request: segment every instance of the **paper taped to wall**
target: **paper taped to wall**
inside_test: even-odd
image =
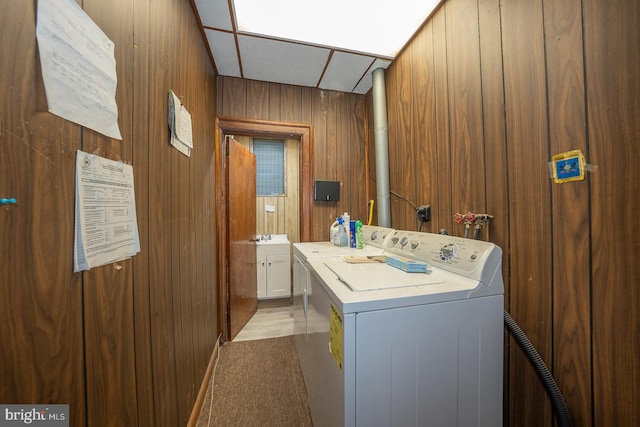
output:
[[[94,130],[109,137],[121,140],[122,138],[117,122],[118,110],[115,98],[117,82],[116,63],[114,55],[115,48],[114,44],[80,7],[74,0],[38,0],[37,5],[37,25],[36,32],[43,79],[49,112],[65,119]]]
[[[140,247],[136,213],[133,177],[133,168],[129,165],[107,159],[77,150],[76,165],[76,195],[74,257],[74,273],[131,257],[140,251]]]

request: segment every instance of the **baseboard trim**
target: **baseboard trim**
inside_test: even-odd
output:
[[[219,347],[221,339],[221,334],[216,341],[209,363],[202,382],[201,386],[187,425],[189,427],[195,427],[201,413],[203,402],[204,402],[213,371],[219,355]]]

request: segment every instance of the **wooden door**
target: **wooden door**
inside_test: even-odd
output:
[[[257,311],[257,289],[256,246],[255,242],[256,232],[256,162],[253,154],[232,138],[227,138],[228,143],[227,152],[228,213],[227,221],[229,256],[227,261],[229,266],[228,289],[229,300],[228,305],[229,337],[230,341],[235,337]]]

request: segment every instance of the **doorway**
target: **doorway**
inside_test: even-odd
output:
[[[299,157],[298,161],[299,177],[299,242],[311,241],[312,207],[312,173],[311,169],[312,137],[312,130],[311,125],[285,123],[235,118],[220,117],[216,121],[217,128],[215,145],[216,155],[216,183],[217,213],[216,223],[217,227],[218,267],[218,327],[223,341],[228,341],[230,336],[229,307],[229,251],[226,243],[229,235],[224,214],[227,210],[227,203],[228,195],[224,193],[224,188],[225,177],[227,172],[224,167],[225,162],[221,161],[223,153],[221,145],[226,135],[245,135],[255,137],[263,137],[289,139],[293,138],[299,140]]]
[[[259,184],[256,193],[256,234],[261,235],[267,235],[286,234],[289,241],[294,242],[300,242],[300,210],[299,197],[300,193],[299,186],[300,181],[299,172],[299,139],[293,138],[266,139],[262,137],[255,137],[240,135],[234,135],[234,139],[256,155],[256,161],[263,160],[266,156],[261,159],[257,144],[266,142],[281,150],[275,154],[281,160],[264,167],[269,169],[269,178],[261,177],[258,169],[258,180],[265,186],[265,181],[273,177],[278,183],[272,188],[261,188]]]

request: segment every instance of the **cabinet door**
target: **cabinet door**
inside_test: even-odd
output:
[[[290,256],[288,253],[283,255],[271,255],[267,256],[267,288],[266,293],[268,298],[277,297],[283,297],[290,296],[291,292],[291,279]]]
[[[267,257],[263,255],[258,255],[257,258],[257,298],[259,299],[267,297]]]

